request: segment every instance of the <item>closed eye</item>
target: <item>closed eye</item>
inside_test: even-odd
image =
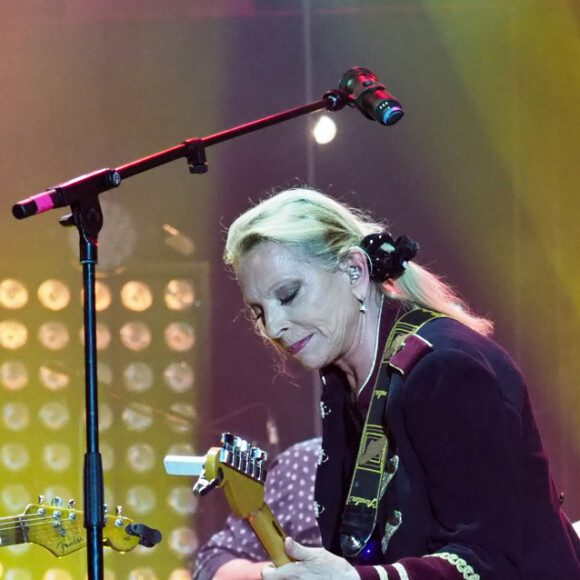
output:
[[[299,287],[298,287],[293,290],[287,295],[280,299],[280,304],[285,305],[289,304],[294,300],[297,295],[299,291]]]

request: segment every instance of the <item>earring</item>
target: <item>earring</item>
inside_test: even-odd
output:
[[[356,299],[359,301],[359,312],[363,313],[367,313],[366,298],[360,298]]]
[[[347,273],[351,281],[351,283],[357,280],[361,277],[362,273],[360,268],[356,266],[349,266],[347,269]]]

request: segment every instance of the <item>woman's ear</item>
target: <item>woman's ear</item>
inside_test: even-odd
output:
[[[370,274],[368,260],[363,250],[357,247],[352,247],[347,255],[341,262],[339,268],[342,271],[348,276],[350,285],[356,298],[360,300],[368,296],[370,280]]]

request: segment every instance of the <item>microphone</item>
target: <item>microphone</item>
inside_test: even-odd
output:
[[[399,121],[404,114],[401,104],[391,95],[387,92],[384,85],[380,84],[375,74],[370,70],[360,67],[354,67],[344,73],[339,84],[339,88],[347,92],[350,96],[350,106],[356,106],[368,119],[375,120],[384,125],[392,125]]]
[[[23,219],[53,209],[71,205],[118,186],[121,181],[121,175],[115,170],[106,168],[73,179],[67,182],[53,187],[45,191],[27,198],[16,203],[12,208],[13,216],[18,219]]]

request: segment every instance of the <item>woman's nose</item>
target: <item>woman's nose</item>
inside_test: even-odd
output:
[[[287,322],[278,309],[264,312],[264,331],[269,338],[276,341],[282,337],[287,329]]]

